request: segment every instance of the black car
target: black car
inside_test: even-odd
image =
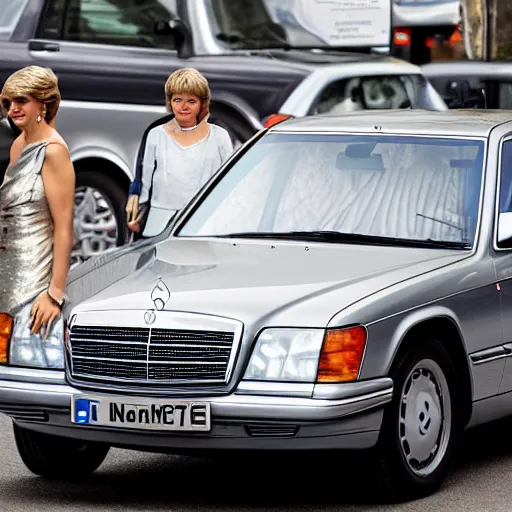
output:
[[[470,61],[430,63],[422,66],[423,73],[443,98],[449,108],[512,109],[512,62],[491,62],[470,60]]]

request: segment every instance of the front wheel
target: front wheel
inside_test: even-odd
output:
[[[377,474],[382,491],[392,500],[412,499],[428,495],[436,491],[443,483],[456,442],[462,430],[459,394],[454,364],[450,356],[442,344],[435,338],[418,340],[416,347],[402,358],[392,374],[395,385],[394,396],[389,408],[384,413],[383,423],[377,447]]]
[[[13,423],[15,439],[19,453],[24,463],[31,472],[42,477],[53,479],[71,479],[84,477],[95,471],[103,462],[109,451],[110,447],[106,445],[65,438],[28,430]]]

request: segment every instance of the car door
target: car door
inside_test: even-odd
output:
[[[61,92],[66,99],[146,105],[163,105],[163,81],[172,70],[180,67],[173,37],[169,35],[158,35],[154,25],[160,22],[166,23],[178,16],[179,0],[149,0],[145,2],[134,0],[47,0],[35,39],[28,42],[28,50],[31,60],[40,65],[50,65],[59,76]]]
[[[512,391],[512,261],[512,134],[509,134],[502,142],[500,153],[497,216],[496,228],[493,237],[494,260],[498,284],[501,291],[501,299],[504,347],[496,352],[496,356],[506,358],[506,363],[502,381],[498,393],[504,393]]]

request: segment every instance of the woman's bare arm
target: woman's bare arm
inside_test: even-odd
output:
[[[42,176],[46,195],[49,205],[54,225],[53,246],[54,255],[53,260],[52,276],[50,288],[55,289],[58,294],[63,294],[69,270],[71,252],[74,242],[73,221],[75,182],[75,172],[67,150],[64,146],[58,143],[47,145],[45,161],[42,170]],[[53,298],[60,300],[62,296]]]

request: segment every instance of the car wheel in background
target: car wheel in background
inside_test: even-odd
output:
[[[76,179],[74,223],[75,239],[75,245],[72,251],[72,267],[105,251],[123,245],[126,239],[125,214],[124,209],[127,198],[127,192],[109,176],[91,171],[78,171]]]

